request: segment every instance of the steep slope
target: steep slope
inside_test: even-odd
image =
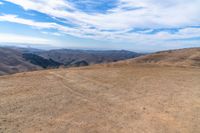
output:
[[[64,64],[60,63],[59,63],[51,59],[45,59],[37,55],[30,53],[24,53],[23,56],[23,58],[35,65],[39,66],[45,69],[46,68],[57,68],[61,66],[62,65]]]
[[[171,66],[178,66],[185,67],[189,66],[194,67],[200,67],[200,48],[191,48],[189,49],[181,49],[175,50],[163,51],[148,55],[143,56],[133,59],[126,61],[128,63],[134,63],[145,64],[149,64]]]
[[[0,48],[0,75],[9,74],[20,72],[27,71],[36,70],[40,69],[40,67],[35,65],[28,62],[22,57],[22,53],[20,51],[9,48]]]

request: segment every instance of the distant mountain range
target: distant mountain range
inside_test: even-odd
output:
[[[120,51],[114,50],[107,51],[85,50],[77,50],[67,49],[49,50],[49,51],[37,49],[28,48],[8,47],[0,47],[0,75],[11,74],[19,72],[31,71],[36,70],[51,68],[68,67],[72,67],[87,66],[92,64],[96,64],[114,62],[121,60],[123,60],[137,57],[141,55],[143,55],[142,54],[124,50],[118,50]]]
[[[140,56],[142,54],[139,54],[134,52],[122,50],[118,51],[114,50],[110,51],[101,51],[85,50],[81,50],[63,49],[59,49],[61,50],[56,50],[44,51],[36,52],[36,54],[44,58],[48,59],[52,59],[57,62],[62,63],[66,66],[74,66],[76,64],[78,65],[84,62],[86,62],[83,64],[92,64],[105,63],[128,59]]]

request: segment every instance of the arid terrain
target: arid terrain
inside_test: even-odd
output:
[[[163,66],[170,66],[187,67],[195,67],[200,68],[200,48],[191,48],[187,49],[183,49],[171,50],[158,52],[144,56],[139,57],[135,59],[131,59],[126,61],[119,62],[119,64],[133,64],[137,63],[145,65],[146,64],[156,65]]]
[[[137,60],[151,57],[151,55],[146,56],[137,58],[133,60],[124,61],[108,65],[104,64],[78,68],[50,70],[44,70],[33,72],[22,73],[0,77],[0,132],[5,133],[66,133],[200,133],[200,69],[198,65],[180,65],[176,66],[173,61],[168,62],[167,66],[162,64],[143,62]],[[193,56],[194,51],[189,53],[186,57],[186,53],[180,56],[173,55],[178,60],[182,59],[183,55],[185,58],[181,62],[188,62],[189,57]],[[199,51],[197,48],[195,59],[189,58],[196,64],[200,63],[197,56]],[[165,59],[171,55],[170,51],[167,55],[164,51]],[[159,61],[164,60],[161,57]]]

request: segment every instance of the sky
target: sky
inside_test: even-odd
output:
[[[31,47],[42,48],[67,48],[90,49],[123,49],[135,51],[157,51],[161,50],[194,47],[200,47],[200,0],[131,0],[0,0],[0,45],[7,45]]]

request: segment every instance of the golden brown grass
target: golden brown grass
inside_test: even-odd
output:
[[[157,66],[143,65],[129,65],[117,65],[107,67],[100,65],[89,67],[68,69],[50,70],[18,74],[10,76],[0,77],[0,132],[7,133],[14,133],[18,132],[29,133],[34,133],[38,132],[47,133],[106,133],[200,133],[200,69],[194,68],[185,68]]]

